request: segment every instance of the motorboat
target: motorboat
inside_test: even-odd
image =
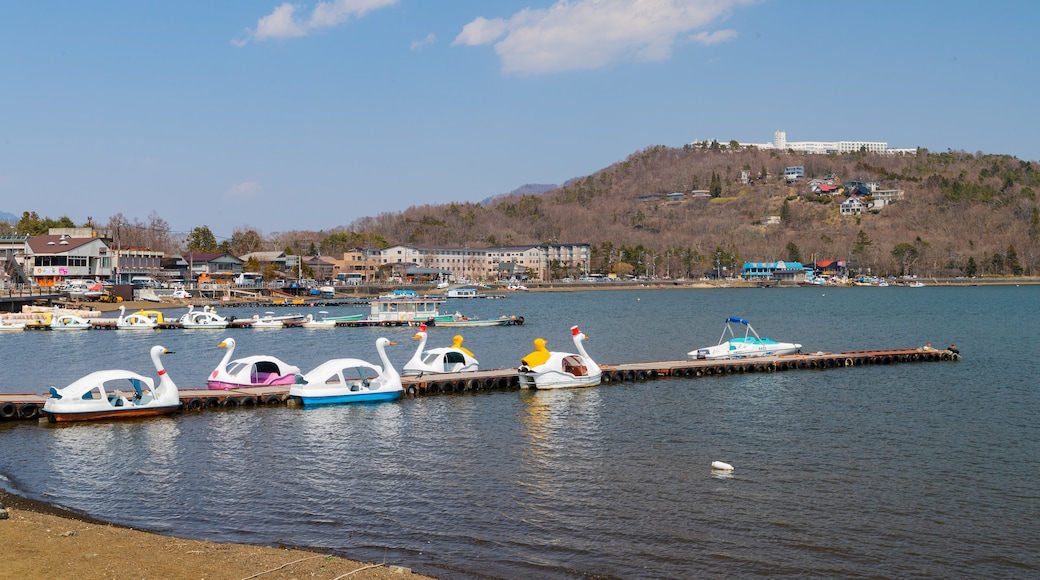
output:
[[[180,401],[177,387],[164,368],[160,360],[160,355],[172,352],[159,345],[151,347],[150,355],[159,377],[159,384],[155,385],[154,379],[126,370],[105,370],[92,372],[61,389],[50,387],[50,397],[44,403],[43,410],[51,422],[63,422],[153,416],[174,413],[180,408]]]
[[[274,312],[268,311],[263,314],[265,315],[253,314],[251,327],[258,329],[273,328],[285,328],[285,322],[303,321],[304,316],[297,314],[277,316]]]
[[[1,317],[0,318],[0,332],[21,331],[25,329],[25,321],[15,321],[13,322]]]
[[[766,338],[761,338],[747,320],[736,317],[730,317],[725,320],[726,325],[717,345],[693,350],[688,353],[691,358],[700,359],[721,359],[780,355],[800,352],[802,345],[795,343],[779,342]],[[733,325],[742,325],[745,329],[742,337],[734,331]]]
[[[435,326],[448,327],[484,327],[514,325],[522,325],[524,321],[523,317],[511,316],[502,316],[498,318],[487,319],[475,318],[474,319],[457,312],[449,317],[441,317],[434,320]]]
[[[152,318],[139,312],[133,313],[125,315],[125,305],[119,305],[120,314],[116,322],[116,328],[122,330],[153,330],[157,328],[158,322]]]
[[[307,314],[302,323],[301,326],[305,328],[335,328],[336,324],[336,321],[327,318],[328,311],[320,311],[319,314],[326,315],[320,319],[318,319],[311,314]]]
[[[401,378],[387,357],[385,347],[395,343],[381,336],[375,343],[382,365],[378,366],[356,358],[345,358],[329,360],[307,373],[297,376],[296,381],[290,388],[289,396],[299,399],[304,406],[367,402],[391,401],[399,398],[403,391]]]
[[[276,317],[273,312],[266,312],[262,317],[258,314],[253,314],[251,327],[257,329],[276,328],[284,328],[285,326],[282,319],[280,317]]]
[[[588,337],[578,329],[578,325],[571,328],[572,338],[578,353],[556,352],[549,351],[543,338],[534,339],[535,351],[524,357],[518,370],[520,388],[543,389],[551,389],[594,386],[600,384],[602,373],[600,368],[586,352],[582,342]]]
[[[218,348],[227,348],[226,353],[215,369],[211,373],[207,381],[208,389],[230,389],[248,387],[283,385],[291,385],[301,370],[297,367],[286,363],[275,357],[263,355],[251,356],[232,360],[237,342],[232,338],[227,338],[218,344]]]
[[[462,346],[463,338],[460,334],[453,337],[452,346],[425,350],[428,336],[426,324],[421,324],[420,329],[413,338],[420,341],[417,349],[413,356],[403,367],[403,373],[421,375],[425,373],[438,373],[475,371],[479,369],[479,364],[472,352]]]
[[[53,312],[48,315],[48,319],[44,324],[49,326],[53,330],[86,330],[92,327],[91,321],[69,312],[63,312],[56,305]]]
[[[227,327],[231,321],[228,318],[218,315],[212,307],[207,306],[200,310],[195,310],[193,305],[189,305],[189,311],[181,317],[179,321],[182,327],[186,329],[222,329]]]
[[[97,300],[102,294],[104,290],[102,283],[95,280],[71,280],[66,285],[63,291],[68,294],[69,298],[73,300],[85,300],[90,301]]]

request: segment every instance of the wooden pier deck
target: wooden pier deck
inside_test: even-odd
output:
[[[961,355],[947,350],[912,348],[908,349],[805,353],[768,357],[716,360],[685,360],[601,365],[603,384],[646,381],[672,377],[692,378],[754,373],[768,373],[801,370],[822,370],[906,363],[958,361]],[[502,368],[462,373],[450,373],[403,377],[402,382],[408,396],[419,396],[486,391],[510,391],[519,389],[519,378],[515,368]],[[224,408],[291,405],[288,386],[274,386],[226,390],[206,389],[179,389],[182,411],[193,412]],[[40,419],[47,394],[0,394],[0,420],[23,420]]]

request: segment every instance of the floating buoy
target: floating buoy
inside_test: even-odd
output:
[[[720,461],[712,461],[712,469],[719,471],[732,471],[734,470],[733,466],[727,463]]]

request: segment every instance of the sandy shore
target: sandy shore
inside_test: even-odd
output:
[[[286,580],[305,578],[330,579],[347,578],[367,580],[406,579],[429,579],[392,564],[367,564],[312,551],[190,540],[159,535],[114,525],[51,505],[0,491],[0,519],[0,542],[0,577],[31,580],[63,578],[74,579],[169,579],[244,580],[253,578]]]

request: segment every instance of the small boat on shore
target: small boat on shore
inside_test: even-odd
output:
[[[51,422],[64,422],[154,416],[174,413],[180,408],[180,401],[177,387],[165,370],[160,360],[160,355],[170,353],[167,349],[159,345],[151,347],[150,356],[160,379],[157,387],[153,379],[127,370],[105,370],[92,372],[61,389],[50,387],[50,397],[44,403],[43,410]]]
[[[298,398],[304,406],[367,402],[393,401],[399,398],[403,392],[401,378],[390,362],[385,351],[386,346],[396,344],[381,336],[375,343],[382,365],[378,366],[356,358],[345,358],[329,360],[307,373],[297,376],[296,381],[290,388],[288,396]]]
[[[789,354],[800,352],[802,345],[797,343],[778,342],[767,338],[761,338],[747,320],[736,317],[730,317],[725,320],[725,327],[717,345],[693,350],[688,353],[691,358],[700,359],[719,359],[766,356]],[[745,326],[743,337],[733,331],[733,324]]]
[[[547,350],[544,338],[535,338],[534,345],[536,350],[524,357],[518,370],[520,388],[541,389],[553,389],[595,386],[601,383],[602,371],[585,350],[582,343],[588,337],[575,326],[571,330],[574,344],[578,353],[552,352]]]

